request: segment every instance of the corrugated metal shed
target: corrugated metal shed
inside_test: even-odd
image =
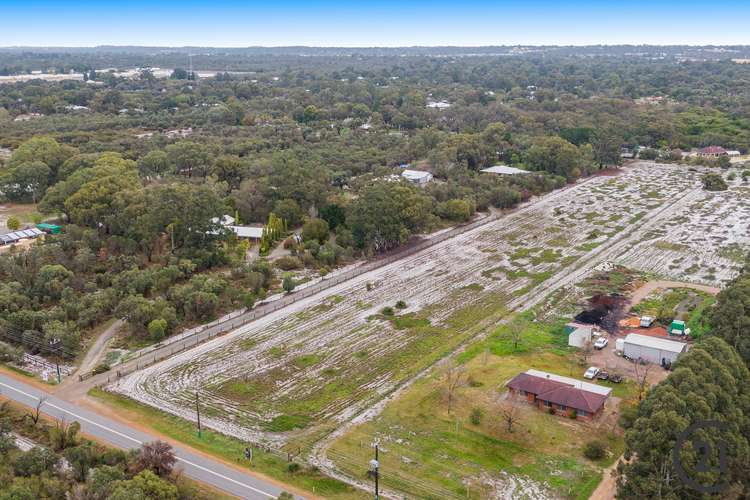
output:
[[[0,235],[0,243],[5,244],[14,243],[20,240],[28,238],[35,238],[39,236],[44,234],[42,231],[36,228],[32,228],[30,229],[22,230],[4,234]]]
[[[680,342],[649,336],[631,333],[626,336],[625,341],[626,344],[630,344],[652,348],[666,351],[679,353],[684,351],[687,345],[686,343]]]
[[[686,343],[673,341],[667,339],[632,333],[626,336],[623,351],[625,356],[630,359],[641,359],[655,364],[673,363],[677,359],[679,355],[687,350],[688,346]]]

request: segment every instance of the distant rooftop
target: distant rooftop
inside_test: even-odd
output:
[[[479,170],[480,172],[497,174],[504,175],[512,175],[527,174],[532,172],[505,165],[497,165],[491,167]]]
[[[406,169],[402,171],[401,176],[409,180],[416,181],[422,179],[431,178],[432,174],[426,171]]]

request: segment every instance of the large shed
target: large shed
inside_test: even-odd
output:
[[[641,359],[645,361],[662,365],[671,364],[684,352],[688,350],[688,344],[667,339],[632,333],[627,335],[624,340],[623,351],[624,356],[634,360]]]

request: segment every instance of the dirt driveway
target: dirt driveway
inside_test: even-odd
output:
[[[615,354],[615,339],[619,337],[615,335],[609,335],[609,343],[603,350],[595,350],[589,359],[589,366],[595,366],[610,373],[616,373],[628,379],[635,381],[636,379],[635,367],[633,362]],[[649,369],[646,377],[648,385],[652,386],[662,381],[668,376],[669,372],[658,365],[652,365]],[[639,368],[645,370],[647,366],[640,366]]]
[[[633,292],[632,296],[630,298],[628,308],[631,309],[647,297],[654,291],[659,289],[682,288],[688,288],[705,292],[714,295],[718,294],[721,288],[705,285],[695,284],[691,283],[674,281],[664,281],[658,280],[656,281],[649,281]]]

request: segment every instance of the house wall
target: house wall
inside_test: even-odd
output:
[[[545,402],[541,399],[537,399],[535,394],[527,393],[524,397],[517,393],[514,389],[508,388],[509,394],[513,397],[524,398],[526,402],[535,406],[541,411],[549,412],[549,407],[545,406]],[[562,406],[553,403],[551,405],[555,411],[555,415],[563,417],[570,418],[574,408],[567,408],[563,411]],[[581,420],[590,421],[599,416],[602,412],[601,408],[599,412],[593,413],[588,413],[585,415],[581,415],[579,410],[577,412],[576,419]]]

